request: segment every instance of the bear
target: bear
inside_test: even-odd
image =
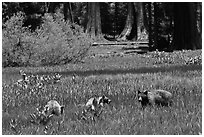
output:
[[[50,100],[45,106],[43,112],[44,110],[45,115],[53,115],[51,114],[58,116],[62,115],[64,111],[64,105],[61,106],[56,100]]]
[[[171,106],[172,104],[172,100],[173,96],[172,93],[169,92],[169,91],[158,89],[154,90],[145,90],[142,92],[138,90],[138,100],[141,104],[143,108],[144,107],[148,105],[166,106]]]
[[[90,98],[84,106],[83,112],[82,112],[85,117],[87,113],[92,114],[93,114],[94,118],[95,116],[99,117],[103,110],[102,108],[103,108],[105,104],[110,104],[111,102],[111,100],[107,97],[104,95],[99,97],[94,97]]]
[[[97,97],[93,97],[88,100],[85,106],[88,108],[89,108],[94,111],[96,108],[100,108],[104,106],[104,104],[110,104],[111,102],[111,100],[107,97],[104,95],[103,96]]]

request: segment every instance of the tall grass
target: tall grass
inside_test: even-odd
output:
[[[29,114],[34,112],[36,108],[44,104],[51,99],[55,99],[65,106],[65,113],[61,118],[54,117],[49,124],[47,134],[120,134],[124,135],[133,134],[170,134],[174,135],[187,134],[200,134],[202,130],[202,78],[199,71],[189,71],[185,72],[175,71],[169,72],[152,73],[136,74],[101,75],[77,76],[74,81],[71,76],[64,76],[60,83],[53,85],[46,85],[41,89],[35,88],[37,89],[30,88],[22,90],[22,89],[3,83],[2,98],[2,110],[2,130],[3,134],[45,134],[43,131],[43,126],[35,125],[29,123]],[[174,95],[173,102],[174,102],[172,107],[152,107],[148,106],[145,110],[142,110],[135,93],[137,90],[150,89],[156,89],[164,89],[169,91]],[[106,106],[104,111],[99,118],[97,118],[95,122],[90,119],[86,120],[79,120],[75,113],[79,111],[77,105],[85,103],[91,96],[100,96],[104,94],[112,100],[112,104],[110,106]],[[9,123],[11,119],[16,119],[17,123],[16,128],[17,132],[11,129]]]

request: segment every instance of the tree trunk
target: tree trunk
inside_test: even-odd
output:
[[[143,3],[141,2],[136,2],[138,3],[134,3],[135,11],[136,11],[137,19],[136,18],[137,22],[137,32],[136,36],[137,40],[144,40],[142,39],[146,38],[148,37],[144,35],[146,35],[146,31],[144,23],[144,17],[143,13],[144,15],[143,10]]]
[[[74,20],[72,10],[72,6],[70,2],[68,2],[68,7],[70,19],[71,23],[74,23]]]
[[[88,21],[86,31],[88,33],[92,36],[91,37],[99,39],[102,37],[101,24],[100,9],[100,4],[97,2],[89,2],[88,5]]]
[[[129,2],[128,5],[128,13],[125,26],[123,30],[117,39],[119,41],[131,40],[131,39],[135,38],[137,32],[137,28],[135,23],[136,23],[135,19],[136,21],[134,6],[132,2]]]
[[[199,22],[200,29],[200,33],[202,38],[202,3],[199,4],[200,8],[200,24]]]
[[[118,24],[118,17],[115,16],[118,15],[118,4],[119,3],[115,2],[115,9],[114,22],[115,23],[114,30],[114,39],[116,39],[116,35],[118,34],[119,25]]]
[[[55,6],[56,8],[55,4],[57,3],[53,2],[49,2],[48,13],[54,13],[55,11]]]
[[[69,2],[64,2],[64,3],[63,7],[64,5],[63,9],[64,17],[65,21],[68,20],[68,17],[70,21],[72,24],[74,21],[72,12],[71,3]],[[68,15],[69,12],[69,16]]]
[[[95,20],[96,26],[96,32],[95,30],[96,36],[100,36],[102,34],[101,25],[101,20],[100,7],[100,3],[96,3],[95,9],[96,7],[95,11],[96,10],[95,16],[97,17],[95,17],[96,21]]]
[[[198,2],[196,2],[196,13],[197,27],[198,31],[201,36],[202,34],[202,3]]]
[[[174,34],[173,43],[174,49],[180,50],[183,49],[195,49],[202,48],[201,41],[201,36],[199,36],[198,31],[196,27],[196,19],[195,4],[190,2],[186,2],[184,3],[174,3]]]
[[[152,24],[153,23],[152,18],[152,3],[150,3],[152,2],[148,3],[148,21],[149,19],[148,26],[148,30],[149,34],[148,32],[149,36],[149,50],[152,51],[153,49],[153,37]]]
[[[143,1],[142,6],[143,10],[142,8],[143,14],[143,20],[144,26],[148,33],[148,6],[147,8],[148,4],[149,3],[144,3]]]
[[[67,21],[68,19],[68,3],[66,2],[63,3],[63,8],[64,20]]]
[[[158,30],[159,26],[158,15],[158,10],[157,3],[155,2],[153,3],[154,9],[154,48],[157,49],[162,47],[159,47],[158,42]],[[165,45],[160,45],[163,46]]]

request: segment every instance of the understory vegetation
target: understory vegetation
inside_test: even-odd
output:
[[[31,66],[50,66],[57,65],[66,64],[70,62],[77,62],[84,58],[91,44],[92,40],[88,35],[84,33],[82,28],[78,25],[71,23],[68,21],[64,21],[63,17],[60,13],[52,14],[54,15],[49,14],[45,14],[42,18],[42,24],[34,31],[27,27],[23,26],[24,21],[26,18],[25,13],[19,12],[13,16],[3,24],[2,37],[2,63],[3,67],[7,67],[12,66],[10,67]]]
[[[76,64],[71,64],[64,66],[47,67],[7,68],[3,69],[2,96],[2,131],[3,135],[14,134],[56,134],[60,135],[67,134],[85,134],[89,135],[98,134],[114,135],[153,134],[184,135],[191,134],[195,135],[202,134],[202,66],[198,64],[185,63],[185,60],[176,60],[175,63],[161,62],[155,64],[155,59],[151,57],[156,53],[150,53],[141,55],[130,55],[121,57],[117,56],[111,56],[107,58],[96,56],[85,59],[84,63]],[[137,100],[137,90],[144,90],[147,89],[162,89],[167,90],[173,94],[173,105],[170,107],[153,107],[149,106],[143,110],[140,104]],[[65,112],[63,116],[52,118],[48,125],[48,129],[44,133],[44,126],[30,123],[30,114],[35,113],[37,108],[44,105],[51,99],[57,100],[60,104],[65,105]],[[105,106],[103,113],[94,121],[90,119],[85,120],[79,119],[78,114],[80,113],[78,105],[83,104],[90,98],[94,96],[100,96],[104,94],[112,100],[111,106]],[[24,70],[28,75],[51,75],[57,73],[61,74],[62,78],[58,83],[52,84],[47,83],[40,87],[33,85],[26,88],[16,86],[14,83],[21,77],[19,73],[20,69]],[[189,51],[179,53],[183,58],[201,56],[201,51]],[[171,54],[176,56],[176,52]]]

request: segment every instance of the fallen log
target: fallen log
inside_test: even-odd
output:
[[[92,46],[103,45],[146,45],[147,44],[148,46],[148,42],[144,41],[139,42],[139,41],[135,42],[110,42],[104,43],[100,42],[102,43],[98,42],[100,43],[96,42],[92,43]]]

